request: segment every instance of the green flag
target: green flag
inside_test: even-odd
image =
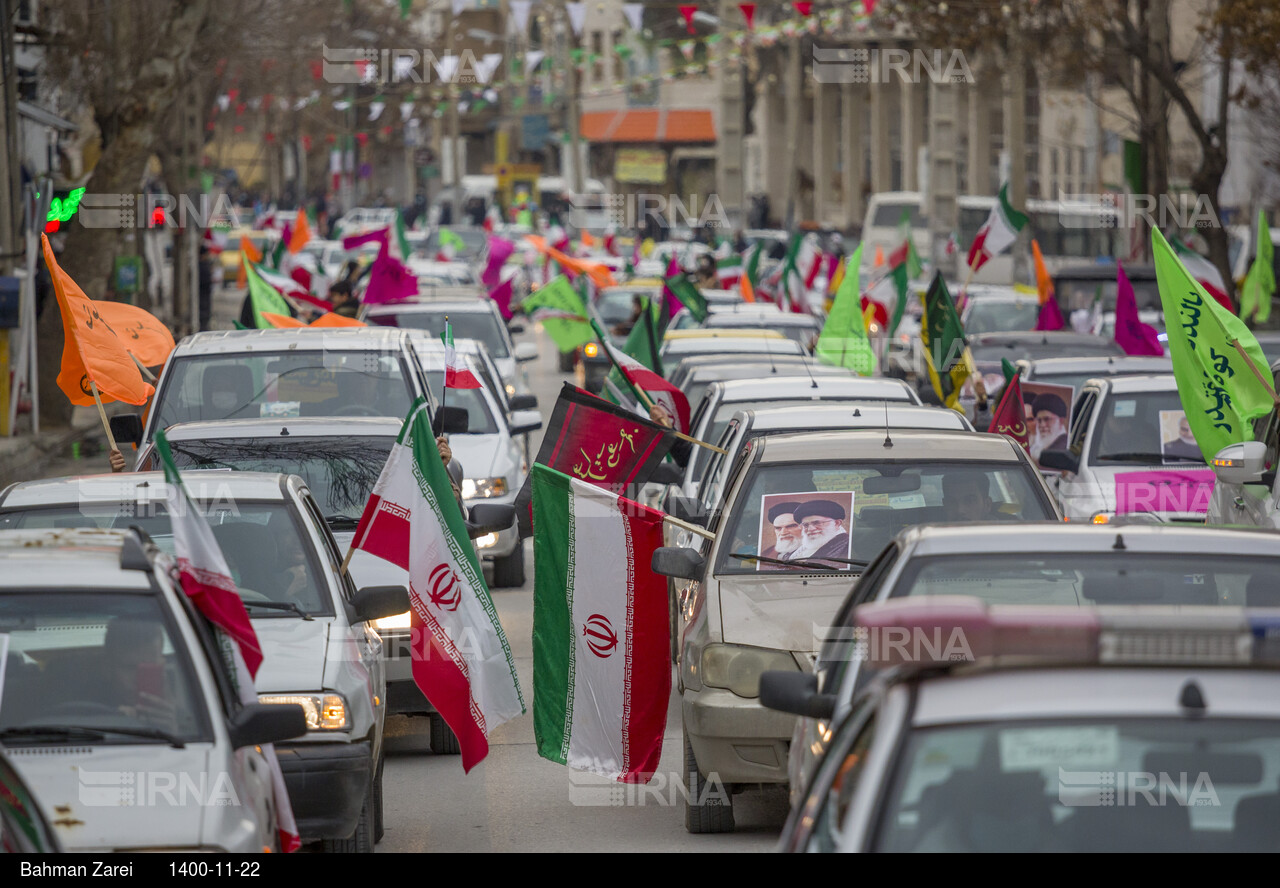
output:
[[[758,241],[749,248],[750,257],[746,260],[745,273],[753,289],[758,288],[759,278],[759,262],[764,249],[763,241]]]
[[[1264,210],[1259,210],[1257,229],[1257,243],[1255,257],[1242,286],[1240,317],[1245,320],[1253,319],[1257,324],[1265,323],[1270,314],[1272,297],[1276,289],[1273,261],[1273,246]]]
[[[1001,365],[1002,373],[1004,377],[1006,385],[1012,382],[1013,378],[1020,371],[1008,359],[1001,357]]]
[[[245,263],[249,297],[252,305],[254,322],[257,328],[272,328],[271,324],[261,316],[264,311],[285,316],[292,316],[289,305],[278,291],[262,279],[251,262],[246,257],[241,260]]]
[[[652,301],[644,297],[644,308],[629,334],[622,348],[623,352],[660,376],[664,375],[659,352],[661,343],[657,337],[656,322],[651,306]],[[629,382],[615,366],[607,377],[613,388],[606,386],[606,392],[628,390]],[[608,400],[615,400],[609,393],[604,395]]]
[[[831,310],[823,327],[815,348],[815,355],[822,363],[850,368],[864,376],[874,375],[876,367],[876,359],[867,335],[861,304],[859,273],[863,244],[860,243],[854,253],[846,259],[843,279],[836,293]]]
[[[1153,255],[1171,358],[1179,395],[1191,430],[1207,462],[1228,445],[1253,439],[1252,420],[1269,413],[1275,403],[1267,361],[1255,338],[1242,321],[1221,307],[1179,261],[1172,247],[1157,229],[1152,230]],[[1253,364],[1253,370],[1236,347],[1237,342]]]
[[[525,313],[541,323],[561,352],[569,352],[595,339],[595,335],[588,320],[588,313],[582,298],[564,275],[559,275],[525,299],[522,306]]]
[[[924,347],[927,370],[934,391],[945,406],[957,409],[961,387],[972,371],[969,364],[963,328],[953,300],[939,272],[935,272],[935,276],[925,296],[920,335]]]
[[[466,245],[462,238],[448,228],[439,228],[438,239],[442,251],[446,249],[452,251],[452,255],[457,255],[466,250]]]
[[[705,320],[709,313],[706,300],[697,287],[690,282],[683,274],[677,274],[665,280],[666,286],[689,311],[699,323]]]

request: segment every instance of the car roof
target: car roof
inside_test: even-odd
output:
[[[288,350],[328,350],[333,351],[400,350],[405,334],[400,329],[387,327],[307,328],[303,327],[200,332],[184,338],[175,348],[174,355],[224,354],[251,351],[274,352]]]
[[[802,372],[776,378],[757,378],[722,380],[712,384],[722,389],[721,403],[758,400],[768,397],[818,398],[823,395],[848,395],[883,400],[913,401],[908,387],[899,380],[886,378],[849,376],[822,376],[811,379]]]
[[[959,431],[905,430],[893,431],[891,448],[884,447],[885,433],[883,428],[834,432],[800,433],[767,437],[759,462],[766,463],[825,460],[855,459],[873,454],[886,460],[913,460],[925,463],[943,461],[968,461],[1021,463],[1015,445],[1007,436]]]
[[[129,531],[91,528],[58,528],[2,530],[0,536],[0,587],[38,588],[42,587],[100,589],[145,589],[149,587],[146,571],[124,570],[121,565],[124,546],[132,535]]]
[[[84,504],[161,499],[165,492],[163,471],[77,476],[20,482],[10,486],[0,497],[0,511],[6,511],[72,504]],[[305,486],[299,478],[276,473],[215,470],[182,469],[183,485],[192,497],[198,500],[218,499],[233,497],[245,500],[286,501],[284,487],[289,478],[300,487]]]
[[[772,327],[792,327],[819,328],[822,324],[819,319],[811,315],[759,312],[715,311],[708,316],[702,329],[757,329],[756,327],[736,325],[766,324]]]
[[[850,377],[855,374],[847,368],[805,361],[797,354],[774,356],[772,370],[768,360],[750,360],[754,355],[711,355],[719,360],[714,362],[700,363],[689,370],[684,378],[687,383],[740,379],[742,372],[756,374],[755,378],[767,379],[776,376],[803,376],[806,370],[816,377]],[[701,358],[689,358],[690,363]]]
[[[734,418],[748,423],[752,433],[763,433],[778,430],[827,427],[844,428],[925,428],[967,430],[972,429],[963,414],[955,410],[910,404],[884,402],[873,406],[823,403],[808,405],[736,411]]]
[[[179,423],[172,425],[164,431],[169,441],[186,441],[206,439],[255,438],[275,437],[292,438],[332,437],[336,436],[365,437],[397,436],[404,423],[399,419],[388,417],[343,416],[339,417],[306,417],[238,419]]]
[[[1228,528],[1207,525],[1126,523],[1101,525],[1079,522],[1043,522],[974,524],[918,525],[900,532],[899,540],[906,547],[910,547],[914,556],[999,554],[1039,552],[1093,552],[1108,554],[1115,552],[1118,540],[1122,540],[1125,552],[1161,553],[1184,552],[1211,554],[1238,552],[1280,557],[1280,534],[1260,528]]]
[[[1091,334],[1071,331],[1017,331],[1015,332],[996,332],[977,334],[969,338],[971,344],[977,346],[1011,344],[1019,344],[1029,342],[1048,344],[1060,343],[1064,345],[1075,343],[1095,344],[1107,340],[1103,337]]]
[[[1171,359],[1168,355],[1163,357],[1147,356],[1126,356],[1108,355],[1106,356],[1074,357],[1059,357],[1032,359],[1028,361],[1035,374],[1093,372],[1098,371],[1106,373],[1129,373],[1163,367],[1171,367]]]
[[[972,284],[966,291],[966,295],[972,300],[972,304],[984,303],[991,304],[998,303],[1002,304],[1027,302],[1033,300],[1038,300],[1038,294],[1034,292],[1022,292],[1011,286]]]
[[[494,310],[490,299],[478,296],[474,298],[449,298],[418,300],[413,299],[392,303],[387,303],[368,306],[366,316],[396,314],[425,313],[437,313],[444,311],[463,313],[478,313],[491,314]]]
[[[1172,373],[1162,374],[1113,376],[1098,377],[1097,383],[1114,394],[1177,391],[1176,379]]]
[[[799,355],[807,355],[802,344],[778,334],[768,337],[761,336],[735,337],[702,337],[695,339],[671,339],[663,343],[660,354],[664,356],[680,356],[686,354],[743,353],[766,355],[784,354]],[[757,332],[755,331],[719,331],[723,332]]]

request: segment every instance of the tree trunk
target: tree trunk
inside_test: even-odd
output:
[[[1227,164],[1227,158],[1224,151],[1219,147],[1203,153],[1200,165],[1191,179],[1191,189],[1196,194],[1206,196],[1216,218],[1221,219],[1220,188]],[[1210,260],[1222,275],[1228,296],[1235,302],[1235,285],[1229,262],[1229,241],[1226,228],[1219,224],[1204,227],[1199,229],[1207,244]]]

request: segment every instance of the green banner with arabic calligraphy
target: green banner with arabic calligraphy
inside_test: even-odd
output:
[[[1270,374],[1268,362],[1256,339],[1241,320],[1222,307],[1184,267],[1160,231],[1152,229],[1153,254],[1170,353],[1180,398],[1193,434],[1207,463],[1225,446],[1254,439],[1252,421],[1269,413],[1274,403],[1273,392],[1265,380]],[[1260,379],[1234,344],[1236,340],[1264,379]]]

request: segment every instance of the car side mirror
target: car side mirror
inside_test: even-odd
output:
[[[767,671],[760,674],[759,699],[762,706],[777,711],[809,718],[829,720],[834,714],[836,700],[835,695],[820,693],[818,689],[818,676],[811,673]]]
[[[402,585],[363,586],[355,592],[352,601],[358,621],[371,621],[404,613],[410,609],[408,590]]]
[[[516,522],[516,515],[515,508],[512,504],[494,503],[477,503],[468,509],[467,525],[470,538],[475,539],[490,533],[496,533],[509,528]]]
[[[516,345],[514,349],[514,356],[517,362],[522,363],[532,361],[537,359],[539,355],[538,347],[536,343],[528,342],[524,342]],[[520,325],[520,329],[512,332],[522,332],[524,327]]]
[[[1079,468],[1079,457],[1068,450],[1045,450],[1040,453],[1038,462],[1041,468],[1077,473]]]
[[[228,722],[228,732],[234,749],[284,741],[303,736],[307,733],[306,715],[301,705],[294,703],[269,704],[265,703],[247,703]]]
[[[705,520],[697,501],[680,493],[673,492],[668,495],[665,503],[666,507],[665,511],[672,517],[685,522],[702,526]]]
[[[1250,441],[1230,445],[1219,451],[1212,460],[1211,466],[1218,481],[1235,485],[1260,483],[1263,479],[1263,474],[1266,468],[1266,446],[1264,442]]]
[[[432,425],[433,433],[437,436],[451,434],[464,434],[468,431],[469,423],[469,415],[466,408],[455,406],[441,406],[436,409]]]
[[[118,444],[122,443],[141,444],[143,440],[143,427],[140,415],[131,413],[114,415],[109,418],[109,425],[112,435]]]
[[[517,321],[508,322],[508,332],[513,335],[519,334],[525,332],[525,325],[521,322]],[[521,346],[517,346],[516,350],[517,354],[517,360],[522,360],[519,356]],[[529,343],[528,342],[521,345],[533,345],[535,356],[537,348],[535,344]]]
[[[538,400],[536,395],[528,393],[511,396],[508,400],[508,411],[514,413],[515,411],[532,410],[538,408]]]
[[[664,547],[656,548],[651,558],[651,568],[655,573],[672,578],[699,581],[703,575],[705,564],[705,558],[695,550],[682,547]]]
[[[542,428],[543,422],[540,412],[536,410],[521,410],[513,412],[510,416],[509,423],[510,432],[513,436],[535,432]]]

